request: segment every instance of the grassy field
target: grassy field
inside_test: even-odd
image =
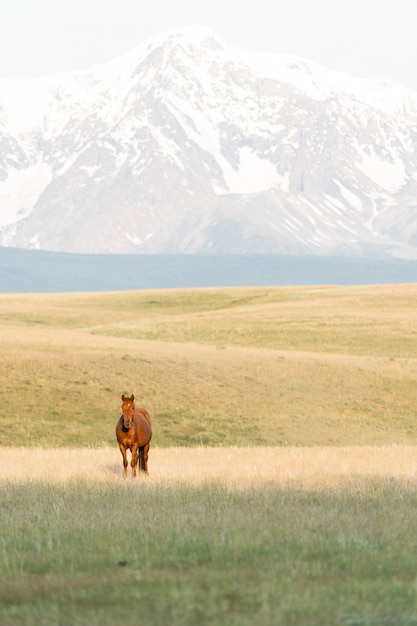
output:
[[[51,446],[100,446],[114,443],[114,425],[120,413],[120,393],[135,393],[139,403],[151,412],[154,428],[153,445],[356,445],[416,442],[417,285],[365,287],[333,287],[182,290],[99,294],[0,295],[0,376],[3,383],[0,392],[0,445]]]
[[[154,448],[148,478],[123,480],[119,452],[113,447],[98,449],[36,449],[4,448],[0,457],[0,623],[4,626],[80,626],[148,623],[152,625],[186,626],[211,625],[270,626],[417,625],[417,497],[416,493],[417,447],[393,446],[378,447],[236,448]]]
[[[6,626],[129,626],[143,621],[152,626],[253,626],[320,626],[417,625],[417,518],[416,321],[417,285],[367,287],[333,287],[184,290],[102,294],[0,295],[0,624]],[[147,478],[123,480],[121,458],[113,435],[122,393],[133,393],[152,415],[154,431]]]

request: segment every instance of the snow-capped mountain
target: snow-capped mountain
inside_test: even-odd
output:
[[[57,75],[30,81],[0,80],[0,245],[69,252],[158,253],[241,253],[417,257],[417,95],[393,83],[355,79],[287,55],[254,54],[230,48],[208,29],[196,27],[163,34],[143,43],[126,56],[84,72]]]

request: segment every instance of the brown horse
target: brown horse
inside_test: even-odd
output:
[[[135,408],[134,401],[134,394],[126,398],[124,394],[121,396],[122,402],[122,414],[116,425],[116,435],[120,450],[123,457],[124,477],[127,478],[127,470],[128,462],[126,454],[128,448],[131,450],[131,459],[132,477],[136,477],[136,468],[139,464],[139,470],[148,473],[147,463],[152,431],[150,417],[147,411],[142,408]]]

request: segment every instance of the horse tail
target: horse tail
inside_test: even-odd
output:
[[[139,470],[141,471],[145,471],[146,467],[145,469],[144,451],[144,447],[140,447],[138,451],[138,458]]]

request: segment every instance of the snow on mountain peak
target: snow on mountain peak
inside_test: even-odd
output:
[[[381,110],[388,114],[398,112],[403,110],[405,100],[414,101],[414,107],[417,100],[416,94],[393,82],[382,80],[371,80],[356,77],[329,69],[297,56],[284,53],[270,53],[254,52],[236,49],[236,52],[245,63],[261,76],[267,77],[280,82],[286,82],[296,87],[312,98],[318,100],[324,100],[344,92],[353,98],[370,106]]]
[[[0,244],[79,252],[211,252],[248,252],[291,254],[345,254],[417,255],[417,96],[392,83],[352,78],[290,55],[257,53],[230,48],[209,28],[196,26],[172,30],[147,39],[128,54],[85,71],[29,81],[0,81],[0,227]]]

